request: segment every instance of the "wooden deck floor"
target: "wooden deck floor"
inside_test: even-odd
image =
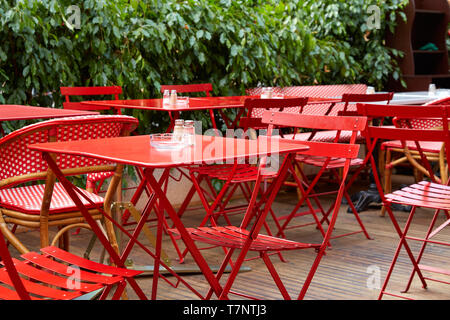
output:
[[[388,217],[379,217],[379,208],[375,207],[361,213],[361,217],[373,240],[367,240],[362,233],[332,240],[332,247],[323,258],[307,294],[305,299],[320,300],[376,300],[380,291],[377,285],[382,285],[398,242],[398,238]],[[272,261],[279,272],[289,292],[293,297],[297,296],[315,256],[313,250],[301,250],[282,253],[287,262],[281,262],[276,256],[272,256]],[[282,299],[262,261],[257,259],[244,263],[252,271],[240,273],[232,289],[265,299]],[[428,289],[423,289],[416,278],[407,296],[416,299],[450,300],[449,285],[428,281]],[[411,271],[411,266],[405,252],[403,250],[388,288],[394,293],[400,293]],[[423,261],[424,264],[448,269],[450,258],[450,248],[430,244]],[[158,289],[158,299],[171,300],[197,299],[197,297],[182,285],[174,288],[161,279]],[[287,238],[296,241],[320,241],[320,235],[313,225],[300,229],[287,230]],[[287,214],[296,202],[296,195],[294,191],[285,190],[278,195],[274,210],[278,215]],[[346,212],[347,206],[343,204],[334,234],[358,230],[354,216]],[[410,235],[419,236],[424,235],[431,217],[430,210],[418,209]],[[72,251],[82,255],[90,236],[88,231],[82,231],[80,235],[71,237]],[[196,274],[184,275],[187,281],[203,294],[208,288],[203,276]],[[203,252],[206,259],[211,265],[218,265],[223,256],[221,248],[215,248]],[[38,248],[38,232],[25,231],[19,236],[32,248]],[[186,225],[193,226],[200,221],[203,216],[202,210],[188,212],[183,219]],[[149,265],[154,262],[137,248],[132,255],[133,262],[138,265]],[[177,265],[176,256],[168,237],[164,237],[164,248],[168,252],[173,264]],[[139,277],[139,282],[148,295],[151,291],[152,276]],[[407,214],[403,212],[396,212],[399,221],[403,227]],[[449,227],[438,239],[450,241]],[[91,257],[95,259],[99,256],[100,248],[97,244]],[[412,247],[416,253],[421,244],[411,242]],[[237,215],[232,218],[234,223],[238,224],[242,216]],[[184,265],[192,265],[193,260],[189,255]],[[129,291],[129,298],[135,298],[133,292]],[[432,276],[448,281],[444,276]],[[241,299],[241,297],[232,295],[231,299]],[[386,295],[384,299],[392,299]],[[303,221],[309,220],[306,216]]]

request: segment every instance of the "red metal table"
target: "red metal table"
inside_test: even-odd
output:
[[[261,136],[258,140],[237,139],[197,135],[195,146],[186,147],[178,150],[159,150],[150,145],[150,136],[136,136],[104,139],[50,143],[29,145],[30,149],[40,151],[57,177],[80,210],[117,266],[124,267],[124,263],[134,245],[136,244],[155,259],[152,296],[156,299],[156,291],[159,275],[159,265],[167,269],[192,291],[202,298],[203,296],[174,272],[161,259],[161,240],[162,236],[161,217],[159,219],[156,244],[154,253],[149,250],[141,243],[137,239],[148,216],[145,210],[132,235],[105,213],[105,218],[109,219],[117,227],[131,239],[121,254],[117,253],[89,214],[79,197],[81,196],[57,166],[51,156],[52,153],[76,155],[108,160],[121,164],[137,166],[143,168],[144,178],[154,192],[146,206],[153,206],[157,199],[180,233],[183,241],[214,292],[219,297],[222,291],[222,287],[196,246],[161,187],[162,183],[169,177],[170,169],[174,167],[216,163],[224,161],[237,163],[237,160],[270,155],[285,155],[292,158],[298,152],[306,150],[309,148],[297,141],[276,139],[270,140]],[[155,178],[154,173],[156,169],[162,169],[163,172],[159,181]],[[281,184],[283,176],[281,175],[272,182]],[[284,161],[281,170],[286,171],[288,161]]]
[[[56,118],[76,116],[93,115],[99,114],[98,112],[61,109],[44,107],[38,107],[22,105],[0,105],[0,136],[4,136],[4,131],[2,125],[1,127],[1,122],[5,121],[26,120],[31,120],[51,118]]]
[[[95,115],[100,113],[91,111],[85,111],[65,109],[52,108],[44,107],[39,107],[20,105],[0,105],[0,121],[27,120],[39,119],[69,117],[74,116]]]
[[[80,103],[93,107],[106,107],[113,108],[119,111],[122,109],[135,109],[168,112],[171,119],[171,123],[167,131],[171,131],[174,125],[174,121],[179,117],[179,113],[183,111],[190,111],[215,110],[219,111],[228,128],[232,129],[236,128],[240,118],[245,113],[244,102],[246,98],[260,98],[260,96],[219,96],[215,97],[189,97],[189,104],[185,106],[163,106],[163,99],[140,99],[118,100],[84,101]],[[310,104],[318,104],[335,103],[341,100],[337,98],[312,98],[307,102]],[[222,109],[238,109],[238,113],[232,122],[222,111]],[[211,114],[211,118],[214,129],[217,129],[213,116]]]

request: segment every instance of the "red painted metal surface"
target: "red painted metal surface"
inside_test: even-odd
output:
[[[418,275],[423,288],[427,288],[426,280],[443,281],[423,276],[423,271],[437,271],[436,267],[423,265],[422,260],[428,243],[450,246],[450,243],[431,239],[436,235],[444,230],[450,223],[450,216],[448,212],[450,200],[450,187],[436,182],[436,178],[432,168],[421,146],[422,141],[441,142],[448,145],[450,141],[449,123],[450,105],[406,106],[377,106],[365,104],[357,104],[358,112],[372,119],[382,119],[386,116],[394,117],[406,123],[427,121],[431,118],[438,121],[442,124],[441,130],[437,130],[431,127],[414,128],[410,126],[397,128],[370,125],[363,133],[366,138],[366,144],[373,146],[379,141],[394,139],[400,141],[403,147],[408,143],[413,142],[420,155],[421,164],[427,171],[431,180],[417,183],[385,195],[376,169],[373,170],[377,188],[387,212],[400,239],[394,254],[392,262],[385,279],[379,295],[380,300],[385,294],[407,299],[408,297],[393,294],[389,292],[387,287],[398,259],[401,249],[405,249],[413,267],[410,277],[405,289],[404,293],[409,290],[415,276]],[[407,235],[413,220],[417,207],[429,208],[434,212],[429,226],[424,236],[420,237],[412,237]],[[392,203],[412,206],[405,226],[401,229],[391,206]],[[415,256],[411,250],[407,240],[413,240],[423,242],[419,251]],[[436,227],[439,215],[443,215],[445,222]],[[445,147],[446,159],[449,159],[450,149]],[[448,270],[439,268],[439,273],[448,274]],[[376,168],[375,159],[371,157],[372,168]]]
[[[27,253],[22,256],[23,260],[12,259],[9,252],[2,234],[0,234],[0,257],[5,267],[0,269],[0,298],[9,300],[28,299],[38,300],[45,299],[69,300],[80,297],[86,294],[102,289],[101,299],[105,299],[113,287],[117,287],[112,299],[119,299],[124,289],[124,282],[142,273],[143,272],[114,267],[93,262],[64,251],[55,247],[49,247],[41,249],[43,254],[32,252]],[[47,255],[60,260],[49,259]],[[70,262],[70,265],[65,264],[60,261]],[[19,274],[27,278],[20,278]]]
[[[55,108],[39,107],[20,105],[0,105],[0,121],[27,120],[41,119],[56,118],[68,117],[90,115],[95,115],[99,112],[90,111],[72,110],[67,110]]]
[[[92,107],[78,102],[71,102],[70,99],[71,96],[94,96],[113,95],[116,101],[119,99],[119,94],[122,94],[122,88],[119,86],[98,86],[94,87],[60,87],[61,95],[65,97],[65,102],[63,102],[63,106],[65,109],[86,110],[99,110],[110,109],[109,107],[99,106]]]
[[[161,85],[160,90],[162,93],[166,90],[176,90],[178,94],[179,93],[189,93],[204,92],[208,98],[210,96],[210,92],[214,90],[211,83],[203,83],[201,84],[193,84],[171,85]]]
[[[150,145],[150,136],[146,135],[135,136],[81,141],[73,141],[49,143],[42,143],[29,145],[30,149],[42,152],[61,153],[72,155],[77,155],[121,163],[145,167],[175,167],[187,165],[220,163],[222,161],[232,161],[239,157],[257,157],[271,152],[283,154],[306,148],[301,142],[287,140],[269,139],[262,137],[256,141],[249,140],[197,135],[195,145],[176,150],[158,149]]]

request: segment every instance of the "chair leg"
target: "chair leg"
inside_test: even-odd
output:
[[[391,161],[392,157],[391,152],[388,148],[385,153],[386,156],[384,166],[384,193],[386,194],[390,193],[392,188],[391,181],[392,172]],[[386,209],[384,205],[382,205],[380,216],[384,217]]]
[[[272,263],[269,256],[268,256],[267,252],[261,252],[260,254],[268,269],[270,273],[280,292],[285,300],[291,300],[291,298],[286,289]]]

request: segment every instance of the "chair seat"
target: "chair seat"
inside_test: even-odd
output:
[[[229,177],[233,168],[233,164],[225,164],[227,165],[207,166],[201,167],[193,169],[192,170],[201,174],[207,175],[207,176],[221,180],[228,180]],[[235,183],[242,182],[246,182],[255,181],[258,172],[258,168],[256,166],[247,164],[238,164],[238,165],[231,181]],[[276,177],[277,172],[274,172],[266,170],[264,173],[264,179]]]
[[[283,138],[289,139],[293,139],[301,141],[329,142],[334,142],[338,131],[332,130],[327,130],[323,131],[317,131],[309,141],[312,133],[310,132],[283,135]],[[350,142],[352,131],[341,131],[339,141],[341,143],[346,143]],[[359,131],[357,134],[356,141],[360,142],[364,141],[364,138]]]
[[[133,277],[143,273],[140,271],[130,270],[97,263],[77,256],[56,247],[51,246],[41,249],[42,254],[35,252],[29,252],[21,256],[24,260],[13,259],[14,265],[18,273],[27,278],[27,279],[22,278],[23,284],[33,300],[50,299],[66,300],[78,298],[88,293],[94,292],[98,290],[102,291],[105,285],[113,285],[123,281],[124,277]],[[1,285],[2,283],[11,287],[12,283],[5,268],[0,268],[0,299],[19,299],[17,292]],[[71,279],[75,268],[79,269],[76,279]],[[66,263],[70,263],[69,267]]]
[[[187,229],[193,240],[213,245],[216,245],[231,248],[241,249],[250,232],[244,229],[232,226],[226,226],[224,227],[210,227],[188,228]],[[320,244],[301,243],[265,235],[259,234],[255,240],[251,243],[250,250],[253,251],[279,251],[320,247]],[[171,233],[179,234],[178,229],[169,229]]]
[[[427,152],[438,153],[440,152],[443,145],[443,143],[442,142],[438,142],[421,141],[419,144],[422,150],[422,151]],[[384,141],[381,146],[383,149],[390,148],[404,149],[400,140],[393,140],[391,141]],[[411,150],[417,150],[417,147],[414,141],[407,141],[406,143],[407,147]]]
[[[41,184],[42,185],[36,185],[12,188],[0,190],[0,206],[8,209],[30,214],[39,215],[43,198],[45,185]],[[78,209],[70,197],[66,192],[61,183],[55,183],[54,189],[50,206],[49,214],[60,213],[65,212],[78,211]],[[104,200],[103,198],[99,196],[82,189],[78,188],[85,195],[95,204],[91,205],[85,198],[81,198],[81,200],[88,209],[92,209],[96,205],[102,205]]]
[[[450,210],[450,187],[448,186],[426,181],[420,182],[393,192],[385,196],[387,201],[391,203],[400,203],[404,205],[418,206],[428,208]]]
[[[106,171],[104,172],[99,172],[91,173],[87,174],[87,181],[95,182],[100,181],[111,177],[115,174],[114,173],[113,171]]]
[[[298,155],[297,155],[295,159],[300,162],[318,167],[322,167],[327,159],[327,157],[308,156]],[[331,158],[330,161],[327,166],[326,169],[333,169],[340,168],[344,167],[346,159],[342,158]],[[359,166],[363,164],[363,159],[357,158],[353,159],[351,159],[350,164],[350,166]]]

